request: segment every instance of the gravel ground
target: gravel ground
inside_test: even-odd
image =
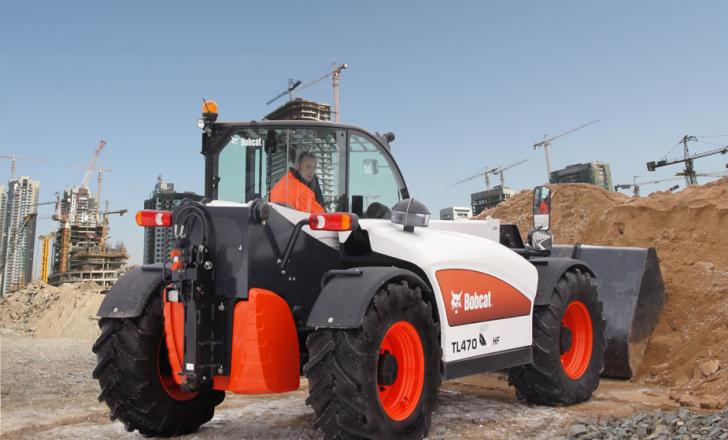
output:
[[[570,426],[567,433],[568,439],[588,440],[593,439],[629,439],[633,438],[654,440],[683,439],[687,440],[698,439],[723,440],[728,438],[728,408],[713,414],[698,414],[690,411],[686,408],[681,408],[676,411],[666,412],[659,410],[652,412],[641,412],[629,417],[618,418],[610,417],[599,422],[588,420]]]
[[[670,400],[666,390],[643,388],[628,382],[604,381],[591,401],[567,408],[531,407],[517,402],[514,393],[501,374],[475,376],[445,383],[441,390],[438,409],[434,416],[430,439],[466,439],[643,438],[664,428],[668,432],[698,434],[702,438],[727,438],[703,436],[707,426],[724,427],[727,413],[709,412],[702,416],[682,410],[672,419],[675,402]],[[90,341],[74,339],[42,339],[17,336],[4,331],[0,337],[0,435],[4,440],[27,439],[124,439],[143,438],[136,433],[127,433],[119,422],[109,422],[107,408],[96,400],[99,385],[90,377],[95,364]],[[319,439],[320,435],[311,428],[314,413],[303,403],[307,394],[306,384],[303,380],[301,388],[293,393],[263,396],[242,396],[229,394],[217,411],[213,420],[185,439]],[[622,430],[626,436],[615,437]]]

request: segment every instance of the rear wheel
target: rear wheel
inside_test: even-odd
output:
[[[111,420],[119,419],[128,431],[138,430],[141,434],[149,436],[175,436],[193,432],[213,417],[215,406],[224,400],[224,391],[207,391],[196,393],[185,392],[174,381],[163,336],[163,319],[161,295],[152,295],[142,315],[136,318],[124,319],[100,319],[101,334],[92,349],[97,356],[97,365],[92,376],[98,380],[102,390],[99,399],[109,405]]]
[[[552,295],[550,304],[546,306],[535,306],[533,317],[533,364],[509,369],[509,383],[515,386],[518,398],[534,403],[548,405],[575,404],[589,399],[598,386],[600,373],[603,369],[605,343],[601,304],[595,282],[590,275],[575,268],[566,273],[559,281]]]
[[[390,438],[405,438],[420,439],[427,435],[440,383],[440,366],[441,352],[438,337],[438,328],[433,321],[431,306],[423,301],[419,288],[412,288],[403,282],[399,284],[390,283],[376,294],[365,315],[362,328],[354,330],[319,330],[310,335],[307,341],[310,357],[304,369],[309,382],[309,395],[307,402],[316,412],[314,427],[322,431],[326,439],[355,438],[375,439]]]

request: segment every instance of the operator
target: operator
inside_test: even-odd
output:
[[[324,212],[322,192],[315,174],[317,163],[317,158],[313,153],[304,151],[299,156],[294,166],[289,168],[288,173],[275,184],[270,193],[270,202],[287,205],[297,210],[316,214]]]

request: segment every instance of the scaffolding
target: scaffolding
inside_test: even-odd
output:
[[[59,221],[59,227],[55,233],[55,243],[53,255],[53,270],[47,281],[52,285],[58,285],[69,282],[93,281],[103,286],[109,286],[119,279],[129,255],[123,245],[112,247],[105,245],[108,234],[108,218],[107,214],[99,215],[99,201],[84,187],[73,187],[65,190],[62,199],[58,200],[54,219]]]

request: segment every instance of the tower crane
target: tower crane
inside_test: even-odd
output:
[[[82,182],[81,187],[88,188],[88,183],[93,172],[95,168],[95,164],[101,152],[106,144],[105,140],[101,139],[95,150],[94,154],[91,161],[86,169]]]
[[[95,169],[96,162],[101,152],[107,143],[105,140],[101,139],[95,150],[91,160],[85,171],[81,186],[83,188],[88,189],[88,183],[92,174]],[[63,228],[67,228],[71,225],[68,223],[75,220],[77,203],[71,203],[67,215],[63,215],[59,212],[58,218],[61,223]]]
[[[102,234],[99,245],[100,249],[104,249],[108,238],[109,215],[117,214],[122,216],[128,212],[127,208],[113,211],[109,211],[107,204],[107,209],[102,213],[103,219]]]
[[[289,79],[288,86],[286,90],[280,93],[273,98],[266,102],[266,105],[268,105],[282,97],[288,94],[290,102],[293,98],[293,93],[292,95],[293,90],[302,84],[302,81],[299,80]]]
[[[490,190],[490,175],[498,174],[501,182],[501,186],[505,186],[504,183],[504,176],[503,172],[517,166],[522,164],[528,161],[528,159],[522,160],[504,167],[497,167],[488,169],[487,166],[484,171],[459,181],[455,182],[454,186],[474,179],[482,176],[485,178],[486,190]]]
[[[318,78],[304,84],[300,85],[301,81],[290,82],[294,80],[289,80],[289,89],[281,93],[267,102],[266,106],[288,93],[289,95],[289,99],[292,99],[292,93],[293,89],[297,89],[299,92],[328,78],[332,79],[333,94],[335,122],[340,122],[340,116],[339,92],[340,84],[340,76],[342,71],[349,67],[346,63],[338,65],[333,62],[333,70],[329,71]]]
[[[545,155],[547,171],[547,181],[550,181],[551,175],[551,166],[549,157],[548,148],[554,140],[562,137],[581,129],[593,124],[599,122],[599,120],[594,120],[582,125],[566,131],[547,139],[545,134],[543,140],[534,144],[533,149],[535,150],[539,147],[543,147]]]
[[[12,180],[15,178],[16,170],[16,160],[27,160],[35,162],[47,162],[41,159],[30,157],[19,157],[14,154],[8,155],[0,155],[0,159],[6,159],[11,161],[10,180]]]
[[[103,176],[102,178],[104,172],[111,173],[113,169],[98,168],[97,192],[97,207],[96,218],[97,224],[100,219],[100,214],[101,208],[100,209],[101,200],[102,186]]]
[[[498,173],[502,188],[503,187],[505,187],[504,176],[503,172],[517,166],[522,164],[528,161],[528,159],[525,159],[505,167],[501,167],[494,172]]]
[[[54,239],[54,235],[52,232],[47,234],[38,236],[42,244],[41,251],[41,261],[40,276],[40,280],[46,283],[48,282],[49,270],[50,250],[51,244]]]
[[[637,178],[638,176],[634,176],[634,182],[631,184],[616,184],[614,187],[615,192],[621,189],[626,189],[633,188],[633,197],[639,197],[640,193],[640,187],[646,185],[653,184],[670,181],[680,180],[680,177],[672,177],[654,180],[651,181],[637,182]]]
[[[683,144],[684,150],[684,157],[680,159],[674,159],[672,160],[664,159],[656,161],[647,162],[646,166],[648,171],[654,171],[660,167],[681,163],[685,163],[685,169],[677,175],[684,176],[686,184],[688,186],[697,184],[697,174],[694,169],[693,162],[696,159],[710,156],[718,154],[724,154],[728,153],[728,146],[724,146],[719,148],[704,152],[695,154],[690,154],[688,148],[687,143],[691,141],[696,141],[698,137],[686,135],[679,142]]]

